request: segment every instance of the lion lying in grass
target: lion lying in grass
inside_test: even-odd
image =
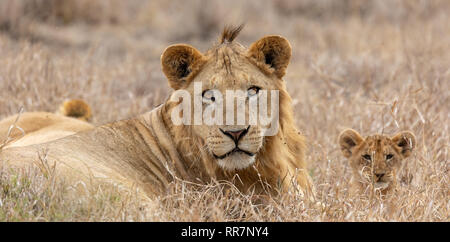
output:
[[[44,155],[49,162],[55,162],[60,176],[77,180],[94,178],[107,180],[130,187],[137,185],[149,196],[164,193],[176,178],[197,183],[207,183],[214,180],[230,182],[243,192],[278,194],[294,186],[307,195],[313,194],[313,186],[307,171],[305,159],[305,139],[297,130],[294,123],[291,99],[282,80],[291,57],[291,46],[285,38],[278,36],[267,36],[253,43],[248,49],[234,41],[242,27],[233,28],[226,28],[217,44],[204,54],[191,46],[183,44],[169,46],[161,56],[162,69],[168,80],[171,87],[175,90],[185,90],[201,101],[201,106],[204,110],[219,100],[211,90],[239,90],[246,95],[246,106],[250,97],[258,97],[260,90],[279,90],[279,115],[278,132],[272,136],[263,136],[264,125],[258,124],[250,126],[248,122],[242,125],[175,125],[171,118],[172,110],[179,104],[179,100],[174,100],[173,95],[163,104],[151,111],[135,118],[116,122],[91,129],[86,126],[87,130],[50,142],[36,134],[33,146],[14,147],[14,143],[2,150],[0,154],[0,161],[15,166],[29,164],[38,158],[38,154]],[[202,84],[202,97],[196,97],[193,90],[195,82]],[[54,132],[67,135],[62,128]],[[42,133],[53,132],[42,127]],[[5,130],[7,124],[0,127]]]
[[[7,137],[9,142],[5,142],[1,147],[5,148],[25,146],[52,141],[60,138],[74,134],[78,132],[94,128],[95,127],[87,122],[91,117],[91,108],[83,100],[73,99],[73,100],[64,101],[57,113],[41,112],[28,112],[21,114],[11,116],[0,121],[0,140]]]

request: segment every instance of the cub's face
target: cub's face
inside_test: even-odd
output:
[[[183,125],[189,125],[194,135],[202,140],[204,148],[221,168],[228,171],[244,169],[252,165],[255,161],[258,154],[263,148],[266,135],[276,135],[273,129],[278,130],[278,98],[272,106],[272,91],[286,90],[281,79],[290,59],[291,49],[287,40],[278,36],[269,36],[263,38],[251,45],[248,49],[237,43],[227,42],[220,44],[204,54],[187,45],[177,45],[167,48],[162,57],[163,71],[169,79],[169,84],[176,90],[170,99],[176,101],[180,99],[174,95],[181,95],[183,100],[190,99],[190,120]],[[250,110],[261,112],[261,104],[266,106],[264,115],[265,121],[261,122],[258,115],[255,123],[250,121]],[[256,110],[249,107],[256,102]]]
[[[399,168],[402,160],[408,157],[411,153],[415,146],[415,137],[411,132],[407,131],[399,133],[392,137],[388,137],[384,135],[373,135],[363,138],[354,130],[348,129],[341,133],[339,140],[340,147],[343,154],[349,161],[352,168],[356,181],[363,185],[373,184],[374,188],[383,191],[391,190],[396,182],[396,172]]]

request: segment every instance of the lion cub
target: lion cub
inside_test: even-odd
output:
[[[353,171],[352,184],[351,192],[363,192],[374,187],[374,190],[379,191],[384,195],[396,186],[396,173],[400,166],[402,160],[410,156],[415,146],[415,138],[414,134],[408,131],[401,132],[391,137],[384,135],[377,134],[362,138],[358,132],[351,129],[347,129],[340,134],[339,139],[339,143],[342,153],[349,161]]]

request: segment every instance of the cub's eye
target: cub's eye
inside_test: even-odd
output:
[[[209,102],[207,103],[213,102],[215,101],[214,92],[211,90],[204,90],[202,94],[202,97],[204,102]]]
[[[366,154],[362,156],[365,160],[370,161],[371,161],[371,156],[367,154]]]
[[[386,156],[386,160],[389,160],[393,158],[393,155],[391,154],[387,154]]]
[[[247,91],[247,93],[249,97],[252,96],[253,96],[259,93],[259,90],[262,89],[256,86],[254,86],[250,87]]]

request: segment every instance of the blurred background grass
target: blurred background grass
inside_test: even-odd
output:
[[[213,202],[199,202],[195,191],[190,197],[183,194],[172,204],[157,204],[161,220],[304,220],[419,220],[448,221],[450,203],[448,182],[450,167],[448,160],[450,97],[450,1],[444,0],[251,0],[247,1],[159,0],[1,0],[0,5],[0,118],[17,113],[22,106],[28,111],[54,111],[65,98],[84,98],[93,108],[95,125],[135,116],[151,109],[165,100],[170,90],[160,67],[159,58],[165,48],[174,43],[188,43],[205,52],[216,40],[224,25],[245,23],[246,27],[237,40],[247,46],[265,35],[274,34],[282,35],[290,41],[293,48],[292,60],[285,77],[289,92],[293,98],[297,125],[308,138],[310,171],[317,189],[319,199],[327,205],[326,211],[309,208],[301,210],[293,203],[299,202],[292,197],[278,204],[269,206],[256,213],[229,216],[227,209],[231,203],[245,210],[254,209],[242,198]],[[349,126],[366,135],[376,132],[390,134],[407,129],[412,130],[419,140],[415,156],[406,162],[400,175],[401,187],[395,199],[373,205],[369,200],[363,201],[348,197],[347,184],[350,178],[350,171],[336,144],[339,132]],[[94,220],[106,217],[73,216],[75,212],[59,219],[66,220]],[[107,219],[128,220],[126,216]],[[200,206],[192,212],[192,203]],[[5,213],[11,218],[21,215]]]

